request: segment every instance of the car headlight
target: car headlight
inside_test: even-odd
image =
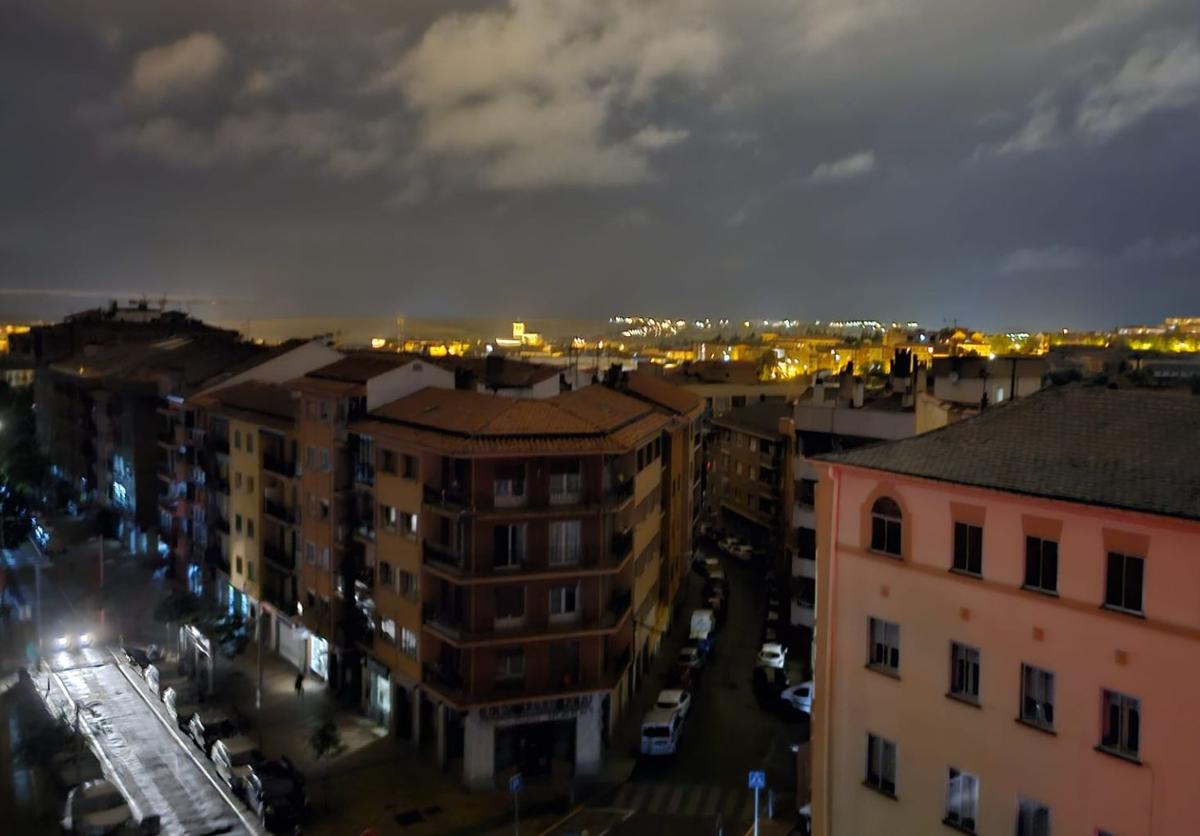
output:
[[[59,650],[66,650],[70,645],[70,640],[68,636],[63,635],[55,638],[54,643],[55,648]]]
[[[85,648],[91,646],[93,639],[92,635],[89,633],[83,633],[78,638],[79,646]]]

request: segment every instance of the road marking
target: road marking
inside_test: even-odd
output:
[[[723,790],[718,787],[712,787],[708,793],[703,808],[704,815],[715,815],[722,799]]]
[[[646,805],[646,809],[652,811],[657,811],[661,810],[661,806],[670,790],[670,786],[662,784],[654,784],[650,797]]]
[[[685,791],[688,788],[684,785],[679,785],[674,788],[670,795],[670,799],[667,803],[665,810],[666,813],[671,814],[677,812],[682,801]]]
[[[736,815],[742,798],[742,791],[739,789],[733,789],[726,792],[725,801],[722,809],[727,816],[732,816]]]
[[[699,812],[699,808],[710,788],[705,786],[693,786],[689,788],[687,800],[679,811],[688,815],[695,815]]]

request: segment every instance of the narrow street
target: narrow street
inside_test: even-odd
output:
[[[749,770],[767,770],[768,786],[777,794],[782,819],[793,818],[781,805],[794,803],[796,782],[796,758],[791,745],[807,746],[809,728],[806,720],[790,721],[759,706],[752,688],[752,675],[760,640],[765,598],[760,568],[723,556],[722,563],[730,584],[729,610],[697,690],[674,757],[639,757],[628,780],[569,824],[573,827],[587,819],[594,826],[621,820],[632,811],[657,814],[722,817],[730,834],[753,821],[754,793],[746,787]],[[623,727],[619,745],[637,751],[643,702],[648,705],[665,685],[677,651],[687,636],[690,612],[698,606],[703,582],[694,572],[687,582],[680,612]],[[761,815],[766,815],[767,795],[760,795]],[[711,546],[700,549],[709,554],[718,554]]]

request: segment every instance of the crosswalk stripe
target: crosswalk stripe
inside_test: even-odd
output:
[[[703,786],[693,785],[688,788],[686,800],[682,805],[679,811],[684,814],[691,815],[697,814],[708,788]]]
[[[722,809],[725,815],[730,816],[736,815],[741,799],[741,790],[733,789],[726,792],[725,797],[724,805]]]
[[[669,793],[670,789],[669,785],[655,784],[651,793],[649,801],[645,804],[645,809],[651,812],[661,812],[663,803],[667,794]]]
[[[722,799],[723,791],[720,787],[712,787],[708,789],[703,809],[704,815],[712,815],[717,812]]]
[[[664,812],[671,814],[676,813],[683,798],[685,791],[689,788],[685,785],[677,785],[672,790]]]

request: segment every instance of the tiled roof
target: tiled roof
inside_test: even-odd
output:
[[[458,453],[623,452],[668,425],[670,418],[654,411],[648,404],[595,385],[546,399],[512,398],[466,390],[427,388],[376,409],[367,418],[354,424],[355,431],[378,435],[439,450]]]
[[[686,415],[691,412],[702,408],[703,402],[699,396],[657,375],[644,372],[635,371],[627,374],[626,381],[629,390],[634,396],[653,403],[678,415]]]
[[[672,371],[669,376],[682,384],[697,383],[703,384],[720,383],[727,383],[743,385],[754,385],[762,383],[758,376],[758,363],[747,361],[734,361],[728,362],[708,360],[689,362]]]
[[[1179,391],[1121,390],[1074,385],[1045,390],[1030,397],[989,407],[978,416],[916,437],[818,457],[829,462],[1023,494],[1200,520],[1200,397]]]
[[[728,427],[738,431],[768,438],[777,438],[779,434],[779,422],[782,417],[792,418],[792,404],[780,401],[769,401],[749,404],[745,406],[732,409],[722,415],[711,419],[714,425]]]
[[[354,352],[331,364],[309,372],[307,376],[312,378],[341,381],[362,384],[373,378],[419,359],[413,355],[390,352],[375,352],[362,351]]]
[[[546,364],[529,362],[507,358],[498,358],[499,362],[493,361],[489,367],[487,358],[475,357],[448,356],[441,358],[430,358],[430,361],[449,371],[456,372],[466,372],[473,375],[477,383],[493,389],[516,388],[528,388],[551,378],[556,378],[563,372],[562,368]]]
[[[281,420],[290,424],[298,415],[298,401],[286,387],[274,384],[254,381],[244,381],[218,390],[205,399],[215,404],[209,409],[216,412],[236,411],[249,420],[254,420],[253,416]]]

